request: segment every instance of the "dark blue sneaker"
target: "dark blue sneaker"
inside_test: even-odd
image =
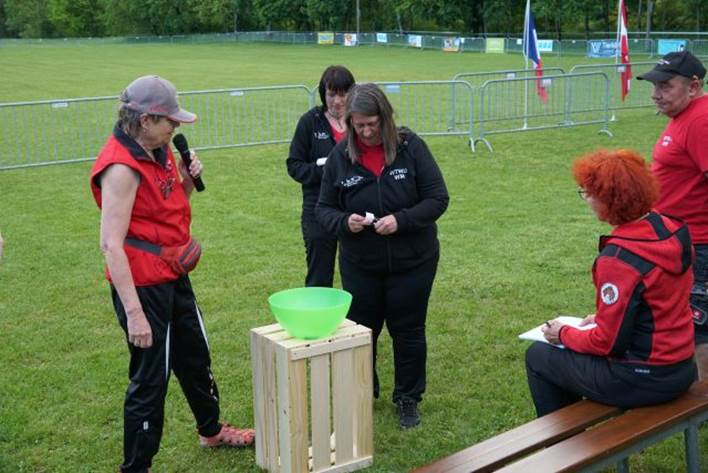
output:
[[[420,414],[417,407],[417,401],[410,399],[400,399],[397,403],[397,408],[399,416],[399,424],[402,429],[409,429],[418,426],[421,422]]]

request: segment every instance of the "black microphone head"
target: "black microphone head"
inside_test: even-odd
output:
[[[186,137],[182,134],[181,133],[174,136],[172,141],[175,146],[180,153],[184,152],[188,152],[189,148],[188,143]]]

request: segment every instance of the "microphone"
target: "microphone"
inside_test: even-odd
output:
[[[189,169],[191,162],[191,157],[187,140],[185,136],[181,133],[173,136],[173,143],[177,149],[182,159]],[[205,188],[204,184],[201,177],[192,177],[192,180],[197,191],[202,192]]]

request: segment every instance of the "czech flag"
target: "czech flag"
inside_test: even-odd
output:
[[[536,82],[536,90],[541,100],[545,103],[548,99],[547,92],[542,83],[543,67],[540,53],[537,46],[537,33],[534,18],[530,6],[530,0],[527,0],[525,15],[524,31],[523,38],[523,54],[527,61],[530,59],[533,63],[538,79]]]

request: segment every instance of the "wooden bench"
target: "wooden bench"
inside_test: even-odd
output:
[[[686,453],[686,472],[699,473],[698,426],[708,418],[708,379],[694,383],[688,392],[675,401],[659,405],[632,409],[626,411],[585,400],[535,420],[415,470],[413,473],[465,473],[497,471],[511,473],[596,471],[616,463],[618,472],[628,472],[628,456],[679,432],[684,432]]]

